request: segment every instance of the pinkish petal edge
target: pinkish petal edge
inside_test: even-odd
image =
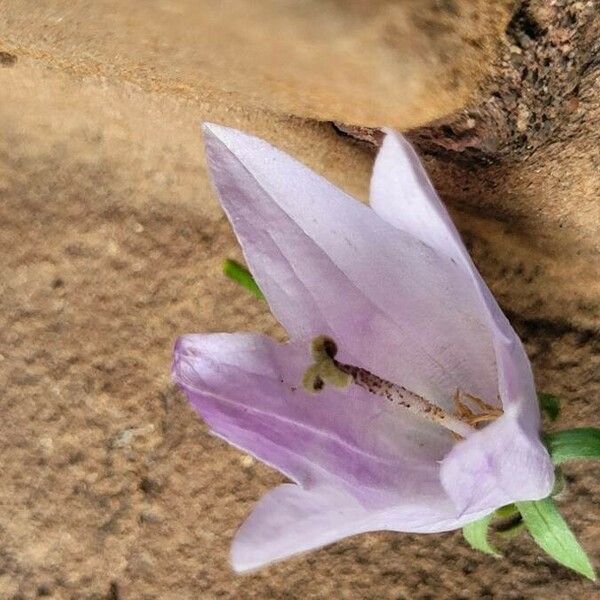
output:
[[[306,490],[295,484],[283,484],[265,494],[236,534],[231,551],[231,559],[234,569],[239,572],[247,572],[276,561],[330,544],[343,538],[361,533],[386,530],[419,533],[430,533],[448,531],[462,527],[466,523],[483,517],[485,513],[471,513],[457,517],[451,514],[453,510],[449,502],[438,499],[438,503],[395,506],[391,505],[374,510],[366,508],[341,489],[324,486]]]
[[[522,344],[475,267],[447,211],[436,192],[414,149],[399,133],[388,130],[375,162],[371,183],[370,206],[384,219],[399,229],[417,236],[425,243],[460,263],[472,279],[488,317],[498,372],[498,389],[506,414],[495,423],[455,447],[442,464],[441,476],[445,487],[459,509],[492,508],[517,499],[537,499],[547,496],[552,488],[554,478],[552,466],[547,452],[539,438],[540,416],[531,367]],[[515,439],[514,456],[507,446],[498,443],[492,432],[501,432],[508,439]],[[514,458],[518,454],[519,460],[515,463]]]
[[[497,390],[494,355],[487,324],[487,313],[482,311],[479,296],[463,269],[413,236],[390,226],[376,214],[295,160],[260,139],[220,126],[208,125],[205,134],[209,167],[222,203],[238,237],[249,266],[275,314],[294,339],[308,339],[321,334],[333,336],[345,358],[404,386],[449,409],[457,387],[494,402]]]

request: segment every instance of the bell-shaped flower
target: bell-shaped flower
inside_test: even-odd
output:
[[[530,364],[521,343],[474,266],[454,226],[411,146],[399,134],[388,132],[376,160],[371,185],[370,206],[362,204],[292,158],[259,139],[226,127],[208,124],[204,130],[209,167],[222,204],[234,228],[250,268],[277,319],[289,333],[290,341],[282,344],[258,333],[184,335],[176,342],[173,377],[214,433],[280,471],[292,481],[265,494],[235,537],[232,549],[233,568],[241,572],[363,532],[379,530],[428,533],[457,529],[511,502],[544,498],[550,493],[554,478],[552,464],[539,436],[540,417]]]

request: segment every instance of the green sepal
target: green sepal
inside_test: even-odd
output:
[[[507,519],[515,517],[519,514],[518,510],[514,504],[509,504],[499,508],[495,510],[494,516],[500,518]]]
[[[490,543],[488,539],[488,532],[490,524],[495,516],[495,513],[490,513],[489,515],[477,521],[465,525],[462,530],[464,538],[472,548],[493,556],[498,557],[502,556]]]
[[[541,411],[548,417],[550,421],[554,422],[559,415],[560,411],[560,402],[558,398],[552,394],[540,392],[538,395],[538,400]]]
[[[547,498],[543,500],[535,501],[516,502],[516,505],[530,534],[538,545],[548,554],[559,563],[577,572],[594,581],[596,580],[596,575],[588,557],[556,507],[554,500]]]
[[[525,527],[523,520],[518,521],[516,520],[508,526],[502,529],[496,530],[496,535],[502,538],[507,539],[511,539],[517,536],[522,532]]]
[[[555,475],[555,481],[550,496],[552,498],[557,498],[562,494],[566,487],[566,479],[562,470],[560,466],[556,466],[554,471]]]
[[[523,529],[524,525],[520,514],[515,504],[509,504],[496,509],[494,516],[497,521],[495,524],[495,534],[500,537],[505,539],[514,537]]]
[[[555,465],[558,465],[568,460],[589,459],[600,459],[600,429],[591,427],[589,428],[578,428],[560,431],[544,435],[543,439],[548,450]]]
[[[223,273],[230,279],[240,285],[260,299],[264,299],[264,295],[257,284],[252,275],[245,267],[236,261],[227,258],[223,263]]]

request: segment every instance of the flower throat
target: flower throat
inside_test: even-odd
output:
[[[458,389],[453,398],[456,414],[452,414],[404,387],[384,379],[363,368],[335,360],[338,345],[328,336],[319,336],[312,341],[311,348],[314,363],[305,371],[302,382],[303,388],[312,393],[318,393],[327,385],[339,388],[346,388],[352,383],[377,396],[382,397],[419,417],[448,429],[458,439],[466,438],[476,430],[476,425],[496,418],[502,414],[502,410],[486,403],[477,397],[461,393]],[[462,400],[463,396],[481,411],[478,415]]]

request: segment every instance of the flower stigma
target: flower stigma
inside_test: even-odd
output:
[[[405,409],[413,414],[448,429],[457,439],[464,439],[476,431],[476,425],[497,418],[502,414],[502,410],[489,404],[478,398],[469,394],[462,394],[458,389],[453,397],[456,414],[449,413],[442,408],[403,386],[391,382],[363,368],[336,360],[337,346],[334,340],[327,336],[321,335],[312,340],[311,351],[314,362],[303,374],[302,386],[311,393],[318,393],[327,385],[342,389],[353,383],[370,393],[384,398],[392,403]],[[477,414],[462,400],[463,396],[483,412]]]

